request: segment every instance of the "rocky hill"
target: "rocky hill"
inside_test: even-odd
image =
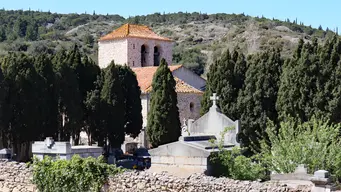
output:
[[[27,11],[12,11],[0,10],[0,56],[9,52],[24,51],[30,54],[35,54],[44,51],[52,53],[63,47],[67,48],[74,43],[80,44],[82,50],[88,54],[97,62],[97,39],[101,36],[111,31],[125,23],[145,24],[149,26],[156,32],[161,35],[174,39],[176,42],[173,53],[174,59],[174,63],[181,63],[192,69],[199,74],[203,74],[205,68],[224,50],[238,47],[246,54],[254,53],[272,47],[277,47],[282,49],[282,56],[288,57],[298,41],[299,37],[308,41],[315,37],[322,41],[335,33],[327,29],[325,30],[312,28],[296,21],[283,21],[272,19],[253,17],[242,14],[218,14],[186,13],[178,12],[180,13],[163,14],[157,13],[149,15],[132,17],[126,19],[118,15],[76,14],[60,14],[47,12]]]

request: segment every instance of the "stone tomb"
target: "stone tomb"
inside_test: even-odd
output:
[[[102,147],[92,146],[71,146],[71,142],[55,142],[51,137],[47,137],[44,141],[35,141],[32,145],[32,154],[40,159],[43,159],[45,155],[46,156],[50,156],[54,158],[58,156],[60,159],[64,159],[68,160],[72,158],[72,156],[77,154],[81,157],[85,158],[90,156],[96,158],[103,154],[103,149]]]
[[[222,114],[216,104],[218,98],[215,93],[211,99],[213,100],[213,104],[207,113],[197,120],[196,121],[188,120],[188,126],[184,126],[182,134],[178,141],[160,146],[157,148],[149,150],[151,156],[152,166],[169,166],[197,168],[200,172],[209,171],[208,157],[213,153],[218,151],[217,147],[215,147],[211,140],[218,140],[223,139],[223,147],[228,150],[232,149],[235,146],[239,146],[237,139],[237,135],[240,129],[238,120],[234,121]],[[223,138],[220,135],[226,130],[226,128],[229,128]]]

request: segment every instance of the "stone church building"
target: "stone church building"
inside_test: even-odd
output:
[[[156,71],[161,59],[164,58],[167,62],[176,82],[176,90],[178,98],[178,104],[180,119],[181,123],[185,119],[198,119],[200,116],[200,103],[206,84],[205,80],[188,69],[180,65],[172,65],[172,58],[173,40],[165,37],[162,37],[153,32],[149,27],[140,25],[125,24],[112,32],[100,38],[98,44],[99,48],[98,53],[98,60],[100,68],[104,68],[108,66],[113,59],[116,64],[130,66],[136,74],[139,85],[142,93],[141,98],[143,121],[143,127],[145,128],[147,124],[147,115],[149,111],[150,101],[150,93],[152,89],[152,82],[153,76]],[[148,147],[144,141],[145,137],[142,132],[142,136],[138,138],[140,145]]]

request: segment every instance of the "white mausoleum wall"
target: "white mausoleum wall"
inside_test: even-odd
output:
[[[118,39],[120,40],[104,41],[99,41],[98,44],[99,48],[98,49],[98,59],[99,67],[102,68],[106,68],[111,62],[113,59],[115,62],[115,64],[119,64],[122,65],[127,64],[128,58],[127,60],[128,54],[128,48],[127,50],[128,43],[127,39]]]
[[[146,65],[144,66],[153,66],[154,64],[154,48],[156,45],[159,49],[160,55],[159,59],[164,58],[170,66],[172,63],[172,53],[173,43],[168,41],[163,41],[150,39],[134,38],[128,38],[128,60],[127,64],[131,67],[142,67],[141,64],[141,49],[142,45],[145,45],[147,54],[146,61]]]
[[[202,94],[192,93],[177,93],[178,104],[179,112],[179,116],[181,124],[182,126],[183,124],[183,120],[186,119],[186,123],[188,119],[193,119],[195,120],[199,118],[200,116],[200,112],[201,104]]]
[[[149,109],[149,94],[146,94],[142,93],[141,96],[142,113],[143,121],[143,127],[146,127],[147,125],[147,117]]]

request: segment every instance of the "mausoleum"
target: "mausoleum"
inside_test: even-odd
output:
[[[47,137],[44,141],[35,141],[32,145],[32,151],[33,155],[40,159],[44,159],[44,156],[49,156],[54,158],[59,157],[57,158],[68,160],[72,158],[72,156],[77,154],[81,157],[85,158],[90,156],[96,158],[102,155],[103,149],[102,147],[94,146],[84,146],[86,145],[78,146],[72,146],[70,142],[55,142],[51,137]]]
[[[178,167],[198,167],[203,172],[209,169],[208,159],[211,154],[218,151],[218,148],[210,140],[221,140],[221,133],[228,130],[224,136],[223,141],[223,148],[230,150],[235,146],[239,146],[239,142],[237,140],[237,135],[240,130],[239,120],[234,121],[221,113],[216,103],[217,97],[215,93],[210,99],[213,100],[213,104],[207,113],[197,120],[188,120],[188,124],[183,127],[182,135],[177,142],[166,144],[154,149],[148,150],[151,155],[152,166],[175,165]]]

